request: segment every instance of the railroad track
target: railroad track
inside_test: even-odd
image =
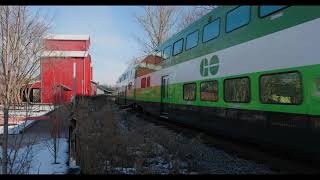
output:
[[[165,128],[178,134],[181,134],[187,137],[192,138],[200,135],[201,141],[210,147],[214,147],[223,150],[228,153],[235,155],[240,158],[253,161],[258,163],[267,165],[270,169],[278,173],[289,174],[320,174],[320,167],[299,159],[292,159],[288,157],[284,153],[268,150],[264,147],[260,147],[255,144],[243,142],[226,136],[209,134],[205,133],[200,130],[193,127],[188,126],[172,122],[169,122],[159,117],[152,116],[135,111],[128,107],[121,107],[120,109],[126,110],[128,112],[134,114],[138,117],[145,121],[152,123],[153,125]]]

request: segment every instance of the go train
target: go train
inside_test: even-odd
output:
[[[220,134],[263,145],[268,144],[294,155],[300,154],[313,160],[320,160],[320,56],[320,6],[219,6],[167,40],[139,63],[131,65],[121,76],[117,82],[118,92],[117,103],[134,106],[154,116],[160,116],[163,120],[176,122],[198,128],[210,133]]]

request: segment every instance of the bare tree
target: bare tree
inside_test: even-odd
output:
[[[53,113],[51,113],[49,121],[50,123],[50,137],[44,143],[53,159],[53,164],[58,164],[58,157],[60,149],[61,139],[67,136],[66,134],[63,134],[66,126],[66,116],[69,115],[65,112],[71,112],[72,108],[69,103],[65,98],[64,94],[69,90],[68,87],[64,86],[61,79],[53,75],[52,80],[51,88],[52,92],[47,92],[49,93],[44,95],[52,98],[52,102],[50,102],[52,105],[52,109]],[[47,50],[44,56],[43,54],[41,61],[42,67],[42,72],[53,74],[61,73],[64,77],[68,75],[68,71],[64,69],[60,69],[60,64],[55,62],[60,61],[65,61],[63,57],[63,52],[56,52]],[[50,44],[50,49],[54,49],[57,51],[61,50],[59,46]],[[50,58],[55,58],[54,60]]]
[[[58,154],[60,150],[60,146],[61,142],[59,138],[66,137],[66,133],[65,135],[62,134],[63,130],[66,126],[66,116],[67,116],[66,112],[71,112],[71,108],[70,103],[65,101],[65,99],[63,99],[63,93],[65,87],[58,83],[54,81],[53,86],[53,112],[50,117],[50,138],[45,143],[54,160],[54,164],[58,164]]]
[[[169,37],[173,31],[176,15],[176,7],[174,6],[145,6],[147,7],[143,7],[144,11],[144,14],[139,16],[136,15],[134,16],[136,21],[143,29],[146,35],[143,39],[136,37],[137,41],[142,45],[142,49],[141,49],[144,54],[148,54],[151,52]]]
[[[4,128],[2,150],[2,174],[8,174],[8,131],[9,109],[15,104],[21,103],[21,90],[25,90],[29,87],[27,85],[34,79],[39,71],[39,62],[40,56],[44,48],[43,38],[50,25],[44,22],[43,18],[41,18],[39,12],[32,15],[27,7],[19,6],[0,6],[0,50],[1,48],[0,57],[0,102],[2,106],[2,110],[4,115]]]
[[[192,6],[194,7],[180,9],[180,14],[179,12],[180,17],[177,24],[177,31],[180,31],[188,26],[192,23],[197,20],[211,11],[218,6]]]
[[[136,59],[142,59],[148,55],[162,43],[172,35],[172,34],[180,31],[215,8],[217,6],[193,6],[189,7],[163,6],[148,6],[144,7],[143,6],[144,12],[141,16],[135,15],[134,17],[135,21],[143,28],[145,34],[146,35],[142,38],[135,36],[135,38],[141,46],[141,50],[142,54],[140,58],[134,58],[129,62],[135,62]]]
[[[61,111],[61,108],[55,108],[55,113],[51,115],[50,120],[51,124],[50,131],[50,135],[52,137],[48,139],[44,142],[50,153],[53,158],[54,164],[56,164],[58,163],[57,158],[58,160],[58,153],[60,149],[60,140],[61,134],[60,136],[61,130],[61,121],[62,116],[58,113]]]
[[[60,108],[62,107],[63,103],[62,95],[63,87],[61,81],[57,80],[57,79],[54,75],[52,78],[52,83],[51,88],[52,92],[47,92],[49,93],[44,95],[52,98],[52,103],[51,101],[52,106],[50,108],[53,112],[50,116],[49,123],[50,121],[50,137],[52,138],[48,138],[44,143],[53,159],[53,163],[55,164],[59,163],[57,162],[59,147],[59,143],[61,123],[61,114],[59,114]],[[47,73],[56,74],[59,66],[51,59],[47,59],[42,59],[42,64],[46,64],[45,66],[41,66],[43,67],[42,71]],[[50,51],[45,51],[48,53],[44,56],[42,56],[42,58],[49,57],[54,54],[49,52]],[[66,70],[59,70],[59,74],[60,73],[64,74]],[[57,57],[61,56],[61,53],[57,53],[55,54]],[[58,49],[60,48],[55,45],[54,44],[54,49]],[[54,61],[58,61],[60,60],[56,60]]]

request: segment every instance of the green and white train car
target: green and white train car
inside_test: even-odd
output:
[[[202,129],[210,133],[218,133],[262,144],[272,144],[279,148],[292,152],[305,152],[314,159],[320,159],[319,129],[320,123],[320,6],[262,6],[224,6],[218,7],[183,30],[170,38],[154,51],[154,55],[161,58],[160,63],[153,65],[154,69],[151,73],[140,76],[135,75],[131,78],[122,78],[119,82],[119,101],[126,99],[125,104],[132,104],[155,116],[160,116],[167,120],[174,121]],[[149,78],[149,86],[143,85],[145,78]],[[129,96],[125,93],[129,87],[132,92]],[[133,66],[131,70],[135,72],[140,66]]]

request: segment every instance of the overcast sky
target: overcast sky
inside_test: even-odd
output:
[[[93,80],[101,83],[114,84],[118,78],[123,72],[133,56],[137,56],[139,52],[139,48],[137,43],[133,37],[133,35],[142,36],[144,31],[134,22],[133,14],[140,14],[143,12],[141,7],[137,6],[31,6],[32,11],[36,9],[40,9],[41,14],[53,17],[52,23],[52,27],[49,32],[59,34],[89,34],[91,40],[90,53],[92,58],[93,68]]]

